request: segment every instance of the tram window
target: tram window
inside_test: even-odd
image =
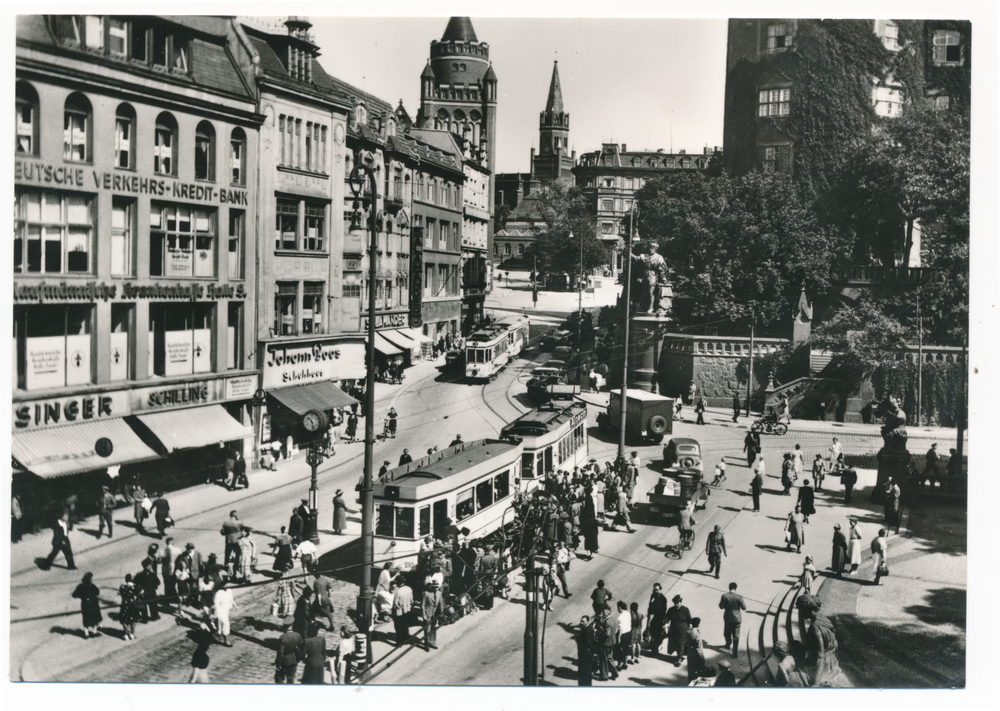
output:
[[[542,477],[544,474],[544,460],[542,452],[538,452],[536,462],[536,470],[535,477]]]
[[[498,474],[495,478],[495,494],[498,501],[508,497],[510,492],[509,481],[510,483],[510,474],[509,470]]]
[[[441,499],[433,503],[433,528],[436,536],[440,538],[444,537],[448,526],[449,516],[448,503],[447,499]]]
[[[493,483],[491,479],[478,484],[476,488],[477,510],[481,510],[493,504]]]
[[[396,522],[395,520],[396,538],[414,539],[414,509],[410,508],[401,508],[397,507],[395,510]]]
[[[545,474],[553,470],[553,454],[552,447],[550,446],[545,449]]]
[[[393,537],[394,527],[394,507],[391,505],[378,505],[375,529],[375,535],[387,537]]]
[[[460,521],[471,516],[475,511],[475,504],[473,498],[473,491],[471,488],[459,493],[456,497],[456,519]]]
[[[526,478],[534,476],[533,470],[534,468],[534,453],[522,453],[522,469],[525,473]]]
[[[419,509],[419,536],[421,537],[429,535],[431,531],[431,519],[430,506],[424,506]]]

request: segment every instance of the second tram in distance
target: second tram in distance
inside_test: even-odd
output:
[[[529,332],[529,319],[524,316],[513,316],[504,320],[495,322],[483,327],[469,335],[466,340],[465,361],[465,376],[471,380],[491,380],[497,376],[511,360],[517,357],[528,344]]]
[[[537,487],[539,481],[549,472],[562,469],[571,472],[574,467],[582,467],[588,460],[587,407],[583,402],[575,401],[564,405],[551,404],[529,411],[504,427],[499,434],[501,438],[518,437],[523,443],[521,474],[525,489],[530,490]]]

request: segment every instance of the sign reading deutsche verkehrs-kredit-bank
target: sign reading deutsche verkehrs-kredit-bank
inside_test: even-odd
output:
[[[271,342],[266,345],[263,366],[263,388],[267,390],[326,380],[360,379],[365,377],[365,344],[362,338],[349,339],[284,342]]]
[[[127,194],[146,194],[156,197],[162,197],[248,206],[248,191],[235,188],[218,188],[212,185],[189,183],[162,177],[148,177],[33,161],[15,160],[15,182],[57,187],[61,186],[79,189],[101,190]]]

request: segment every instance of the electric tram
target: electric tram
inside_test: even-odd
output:
[[[505,426],[500,433],[501,438],[517,437],[522,440],[523,448],[521,463],[522,480],[527,491],[537,488],[539,481],[549,472],[560,469],[572,472],[573,467],[581,467],[588,462],[587,409],[586,403],[575,401],[568,404],[550,405],[532,410]]]
[[[375,483],[373,490],[375,512],[374,555],[378,563],[390,560],[403,569],[416,567],[421,540],[428,535],[441,540],[456,530],[467,529],[469,538],[481,538],[487,536],[513,520],[512,503],[518,488],[523,450],[522,442],[516,437],[508,439],[484,439],[456,445],[388,471],[385,483]]]
[[[466,366],[465,375],[469,380],[492,380],[503,370],[510,361],[518,356],[527,345],[529,336],[529,318],[522,316],[515,316],[504,320],[491,323],[470,334],[466,340],[465,362]]]

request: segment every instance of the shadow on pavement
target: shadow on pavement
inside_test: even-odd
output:
[[[925,597],[928,605],[911,605],[903,608],[904,612],[913,615],[926,624],[935,625],[951,624],[966,629],[966,606],[967,602],[965,589],[948,587],[931,590]]]

